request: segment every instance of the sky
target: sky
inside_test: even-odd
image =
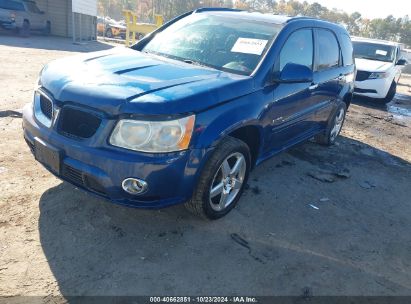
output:
[[[388,16],[388,15],[392,15],[397,18],[402,17],[408,14],[411,19],[411,0],[306,0],[310,3],[317,2],[326,7],[330,9],[335,8],[340,9],[348,13],[352,13],[358,11],[363,17],[370,18],[384,18]]]

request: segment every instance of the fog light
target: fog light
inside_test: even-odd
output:
[[[144,181],[140,179],[132,178],[127,178],[122,182],[122,186],[123,190],[130,194],[135,195],[144,193],[147,189],[148,188],[148,184]]]

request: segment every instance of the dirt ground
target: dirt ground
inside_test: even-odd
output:
[[[22,137],[20,108],[32,99],[32,90],[41,67],[51,60],[80,52],[109,48],[107,44],[99,43],[77,46],[64,39],[36,37],[25,39],[0,36],[0,295],[38,295],[46,298],[50,295],[236,295],[245,293],[249,295],[411,295],[411,135],[411,118],[386,111],[385,107],[373,100],[356,99],[350,108],[342,135],[335,146],[327,148],[308,142],[275,157],[255,169],[251,175],[248,189],[237,208],[222,220],[206,222],[189,215],[182,206],[156,211],[138,210],[117,206],[91,196],[55,178],[34,160]],[[396,103],[404,106],[411,105],[411,78],[403,76]]]

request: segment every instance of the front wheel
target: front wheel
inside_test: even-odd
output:
[[[49,22],[47,22],[46,26],[43,31],[43,33],[45,36],[49,36],[51,33],[51,23]]]
[[[334,144],[336,140],[342,129],[345,119],[347,109],[346,104],[342,102],[337,108],[336,110],[328,122],[327,127],[324,133],[320,134],[315,137],[315,140],[319,143],[323,145],[330,146]]]
[[[113,38],[113,33],[111,28],[109,28],[106,30],[105,37],[109,38]]]
[[[251,157],[249,147],[242,141],[232,137],[227,137],[224,141],[219,144],[211,157],[207,162],[201,175],[198,184],[190,201],[185,204],[186,208],[191,212],[203,218],[214,220],[222,217],[234,208],[241,196],[248,178]]]
[[[392,101],[396,94],[397,85],[395,81],[393,81],[387,94],[385,98],[381,100],[385,103],[388,103]]]
[[[29,21],[25,20],[24,21],[22,26],[19,30],[19,33],[21,37],[29,37],[30,35],[31,30]]]

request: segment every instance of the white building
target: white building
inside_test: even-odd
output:
[[[74,30],[76,39],[91,40],[96,39],[96,27],[97,5],[97,0],[36,0],[38,7],[47,14],[51,24],[51,34],[53,35],[65,37],[73,37],[73,28]]]

